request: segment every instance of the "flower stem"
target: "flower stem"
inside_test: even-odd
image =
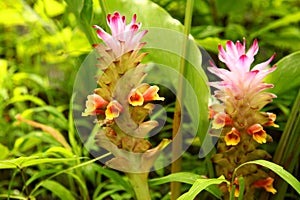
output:
[[[132,186],[134,190],[136,197],[137,200],[151,200],[148,183],[148,172],[144,172],[146,173],[127,173],[127,175]]]
[[[177,98],[175,106],[174,118],[173,125],[172,136],[173,140],[172,149],[172,158],[173,162],[171,168],[171,173],[181,172],[181,164],[182,162],[180,157],[179,157],[182,150],[182,137],[180,127],[181,123],[182,109],[180,105],[182,101],[183,95],[183,78],[179,78],[177,94]],[[193,10],[193,6],[194,0],[187,0],[186,7],[186,11],[184,25],[184,33],[187,37],[188,38],[190,32]],[[171,182],[171,200],[175,200],[176,199],[180,196],[181,192],[181,183],[179,182]],[[186,66],[185,56],[181,59],[180,68],[180,74],[185,75],[185,64]],[[185,39],[183,43],[183,48],[182,55],[186,55],[187,49],[187,42]],[[173,139],[176,138],[176,140]]]

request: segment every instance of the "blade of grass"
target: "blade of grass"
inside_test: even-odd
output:
[[[300,150],[299,146],[300,142],[299,136],[300,122],[300,116],[299,118],[300,110],[300,89],[293,105],[290,116],[288,119],[287,123],[280,140],[273,159],[274,162],[283,166],[290,172],[292,173],[297,163],[299,163],[299,159]],[[276,178],[275,182],[278,189],[278,193],[274,197],[273,199],[284,199],[288,185],[280,179]]]

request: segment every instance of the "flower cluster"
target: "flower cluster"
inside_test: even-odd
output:
[[[265,62],[255,65],[250,71],[250,67],[254,60],[254,56],[258,53],[258,43],[256,39],[253,44],[247,52],[245,52],[245,39],[242,45],[238,40],[235,45],[232,41],[228,41],[226,45],[226,52],[220,44],[219,47],[219,59],[226,64],[229,70],[218,68],[214,65],[208,68],[210,72],[220,77],[223,81],[215,82],[210,82],[209,85],[218,89],[215,93],[215,97],[223,102],[223,107],[218,107],[216,111],[213,104],[210,108],[212,113],[210,117],[213,118],[213,128],[222,128],[225,126],[230,126],[231,128],[224,138],[227,145],[237,145],[240,140],[241,134],[240,130],[246,130],[246,133],[252,136],[255,141],[261,144],[267,142],[267,135],[262,126],[277,126],[274,122],[277,116],[273,113],[259,112],[264,106],[272,101],[272,98],[276,98],[276,95],[266,92],[262,92],[263,90],[274,87],[270,84],[264,83],[263,80],[267,75],[275,70],[276,66],[270,68],[266,68],[273,59],[274,55]]]
[[[87,96],[86,107],[81,116],[95,116],[102,127],[96,137],[98,145],[106,149],[114,154],[115,158],[106,163],[116,169],[127,171],[149,170],[151,166],[150,160],[154,160],[159,149],[163,148],[167,143],[166,139],[153,150],[151,143],[145,139],[150,131],[158,125],[157,121],[150,120],[146,121],[147,117],[152,111],[155,105],[150,102],[159,100],[163,102],[164,98],[158,95],[159,87],[155,85],[150,85],[142,82],[146,75],[145,70],[146,65],[140,63],[147,53],[139,53],[139,50],[146,44],[140,41],[147,32],[146,30],[140,32],[141,23],[136,23],[136,15],[134,15],[132,20],[127,26],[125,16],[121,16],[117,11],[112,15],[107,15],[107,22],[111,30],[111,35],[98,26],[93,26],[97,31],[99,38],[103,40],[105,44],[100,44],[94,45],[99,56],[97,65],[102,72],[97,81],[98,86],[91,95]],[[134,153],[141,153],[145,155],[127,156],[122,150]],[[133,159],[136,163],[138,159],[140,164],[132,163],[129,159]],[[143,161],[145,157],[149,158],[147,162]],[[134,164],[138,166],[134,169]]]
[[[209,85],[217,89],[213,95],[222,102],[214,104],[209,107],[210,112],[209,117],[213,120],[212,127],[212,131],[217,130],[221,130],[221,139],[218,144],[218,153],[211,158],[216,165],[216,170],[219,175],[224,175],[230,180],[234,169],[241,164],[250,160],[263,159],[269,159],[271,156],[263,150],[255,148],[260,144],[273,141],[264,129],[264,126],[271,126],[278,127],[275,123],[276,115],[272,113],[262,112],[261,109],[267,104],[271,102],[276,95],[263,91],[274,86],[263,82],[264,78],[276,69],[276,65],[270,68],[268,66],[273,59],[275,54],[265,62],[258,64],[251,68],[251,66],[254,61],[254,57],[257,53],[259,48],[257,40],[254,40],[253,44],[246,52],[246,42],[244,39],[243,43],[228,41],[226,44],[226,50],[219,44],[219,58],[229,69],[219,68],[212,63],[208,70],[212,73],[218,76],[221,80],[216,82],[210,82]],[[272,187],[273,179],[266,172],[254,165],[247,165],[238,170],[237,175],[243,177],[245,181],[245,198],[250,198],[255,188],[263,188],[269,192],[275,193],[277,191]],[[239,195],[237,179],[234,183],[236,186],[235,196]],[[227,185],[223,190],[224,193],[228,192]]]

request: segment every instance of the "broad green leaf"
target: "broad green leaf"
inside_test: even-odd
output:
[[[200,175],[188,172],[180,172],[178,173],[172,174],[162,177],[149,180],[149,183],[152,185],[160,185],[165,183],[174,182],[178,182],[190,184],[192,185],[193,184],[198,180],[207,180],[209,179],[202,178]],[[222,194],[220,190],[216,187],[212,185],[211,185],[204,189],[214,195],[216,197],[220,199],[221,199]]]
[[[68,189],[59,183],[55,181],[49,180],[44,180],[42,184],[43,187],[50,191],[61,199],[64,200],[66,199],[71,200],[75,200],[75,198],[69,190],[70,189]]]
[[[144,28],[145,27],[155,27],[168,28],[173,30],[182,31],[183,31],[183,27],[181,23],[175,19],[170,16],[165,10],[149,0],[133,0],[129,1],[119,0],[115,0],[111,1],[106,1],[109,13],[112,13],[116,11],[120,12],[121,14],[126,16],[127,22],[128,24],[134,14],[137,14],[137,21],[143,22],[142,23]]]
[[[222,176],[216,179],[197,179],[190,189],[189,190],[189,191],[185,193],[178,198],[178,200],[190,200],[195,198],[200,192],[204,190],[208,187],[212,185],[221,184],[219,183],[225,182],[229,184],[229,182],[224,178],[226,177]]]
[[[294,89],[300,87],[300,69],[299,65],[300,61],[300,51],[293,53],[281,59],[276,65],[277,65],[277,69],[266,77],[265,82],[274,84],[274,88],[268,90],[280,97],[282,95],[289,92]]]
[[[241,167],[248,164],[255,164],[263,166],[271,170],[281,177],[284,180],[289,184],[300,194],[300,183],[292,174],[287,171],[281,166],[269,161],[263,160],[256,160],[254,161],[250,161],[242,164],[238,167],[235,170],[235,172]]]

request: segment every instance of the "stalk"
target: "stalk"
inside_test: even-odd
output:
[[[275,153],[273,161],[276,163],[281,165],[285,167],[288,171],[292,173],[296,165],[299,160],[296,158],[298,158],[300,153],[299,146],[300,141],[299,138],[299,132],[300,122],[299,118],[300,102],[300,90],[299,90],[293,106],[285,128],[283,132],[277,148]],[[287,183],[278,178],[276,178],[276,186],[278,190],[278,193],[271,199],[284,199],[285,194],[288,187]]]
[[[148,176],[149,172],[144,172],[146,173],[127,173],[127,175],[136,195],[136,199],[139,200],[151,200],[148,183]]]
[[[181,171],[181,168],[182,160],[180,156],[176,161],[175,158],[179,157],[177,156],[181,153],[182,147],[182,137],[180,127],[182,113],[181,111],[180,102],[182,102],[183,94],[183,89],[184,87],[183,80],[180,76],[178,84],[177,100],[176,98],[174,117],[172,135],[173,140],[172,149],[172,160],[175,160],[172,164],[171,169],[171,173],[176,173]],[[188,38],[190,32],[193,10],[193,6],[194,0],[187,0],[186,7],[186,11],[184,25],[184,33],[187,37]],[[171,182],[171,200],[175,200],[176,199],[180,196],[181,192],[181,183],[179,182]],[[180,65],[180,73],[184,78],[185,73],[185,69],[186,63],[184,56],[181,60]],[[184,40],[183,45],[183,54],[181,55],[186,55],[187,49],[187,42],[188,41]],[[174,140],[175,136],[177,140]]]

